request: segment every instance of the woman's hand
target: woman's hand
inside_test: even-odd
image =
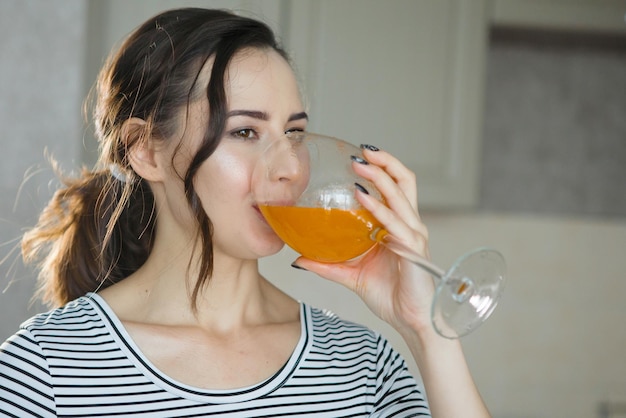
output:
[[[328,279],[344,285],[357,293],[375,314],[401,332],[408,327],[412,332],[433,328],[430,324],[430,308],[434,290],[433,281],[429,274],[400,256],[405,248],[416,250],[421,257],[428,259],[428,232],[418,213],[416,180],[415,174],[389,153],[372,147],[364,147],[363,154],[367,161],[357,160],[352,164],[356,173],[374,184],[384,198],[386,204],[357,189],[357,199],[381,223],[388,234],[382,239],[386,244],[378,244],[362,257],[344,263],[330,264],[321,263],[301,257],[295,261],[297,265]]]

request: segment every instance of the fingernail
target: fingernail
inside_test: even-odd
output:
[[[351,160],[360,164],[366,165],[370,164],[367,161],[360,157],[353,155],[350,156]]]
[[[291,264],[291,267],[301,270],[305,271],[309,271],[303,267],[302,267],[298,265],[295,262]]]
[[[377,151],[381,150],[377,147],[369,144],[361,144],[360,147],[362,149],[366,149],[372,151]]]
[[[369,192],[363,186],[358,183],[354,183],[357,189],[363,193],[369,195]]]

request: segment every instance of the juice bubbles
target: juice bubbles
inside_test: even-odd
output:
[[[372,247],[376,242],[369,237],[373,230],[382,227],[366,209],[345,210],[333,208],[329,209],[321,208],[289,206],[260,206],[261,211],[270,225],[281,239],[295,251],[308,258],[323,262],[340,262],[354,258],[362,254]]]

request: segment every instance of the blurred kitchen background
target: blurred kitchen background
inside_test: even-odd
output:
[[[30,301],[35,284],[34,272],[22,266],[18,248],[20,235],[33,223],[58,183],[47,160],[50,154],[69,172],[94,163],[97,146],[82,115],[82,103],[108,51],[137,24],[160,10],[186,5],[227,8],[265,20],[276,29],[292,56],[310,107],[311,129],[359,143],[371,143],[393,152],[418,173],[421,210],[430,230],[433,260],[445,267],[466,250],[487,244],[504,252],[510,272],[506,292],[492,319],[463,341],[468,359],[480,389],[495,418],[626,417],[626,0],[235,0],[231,1],[101,0],[0,0],[0,260],[0,341],[11,335],[22,321],[45,308]],[[344,289],[288,266],[297,255],[287,248],[275,257],[262,261],[263,272],[294,296],[380,330],[409,358],[408,351],[395,332],[372,316],[357,298]]]

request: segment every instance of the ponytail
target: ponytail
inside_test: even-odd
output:
[[[92,172],[84,170],[79,178],[63,178],[64,186],[58,190],[42,213],[36,226],[25,234],[22,240],[22,254],[25,262],[35,264],[39,269],[39,287],[36,295],[51,306],[60,306],[88,292],[106,287],[130,275],[144,263],[151,249],[155,222],[153,214],[154,202],[149,186],[139,178],[134,182],[122,181],[114,177],[109,170]]]

